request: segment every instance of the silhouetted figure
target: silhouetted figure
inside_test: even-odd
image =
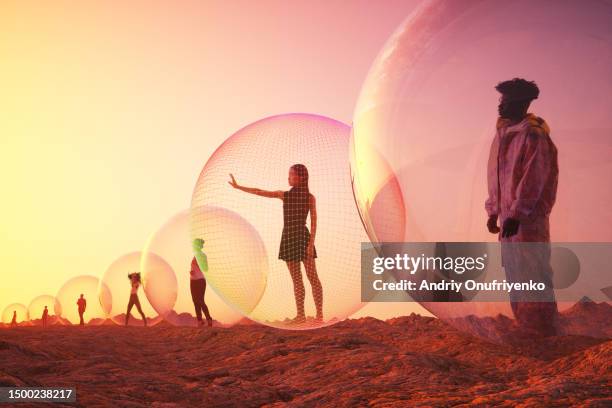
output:
[[[84,314],[86,310],[87,303],[85,298],[83,294],[79,294],[81,295],[77,301],[78,310],[80,321],[79,325],[84,326]]]
[[[213,321],[208,308],[205,302],[206,280],[200,266],[201,264],[205,272],[208,270],[207,258],[202,250],[204,242],[204,240],[198,238],[193,241],[194,258],[192,259],[190,273],[190,290],[195,309],[197,321],[199,326],[203,326],[202,313],[204,313],[209,327],[212,327]]]
[[[488,198],[485,204],[488,215],[487,229],[492,233],[498,234],[501,242],[502,262],[509,282],[527,282],[531,279],[545,283],[546,290],[537,294],[538,302],[528,302],[528,295],[513,290],[510,295],[512,309],[518,323],[524,329],[544,335],[554,335],[556,331],[557,307],[552,286],[552,270],[550,264],[550,243],[549,216],[555,202],[558,180],[557,150],[549,135],[549,127],[543,119],[527,112],[531,101],[539,97],[539,90],[536,83],[517,78],[497,84],[496,90],[502,94],[498,108],[499,115],[496,134],[491,147],[488,165]],[[540,243],[536,244],[520,245],[525,242]]]
[[[147,321],[141,307],[137,292],[139,287],[141,283],[141,277],[139,272],[135,272],[128,275],[128,277],[131,283],[131,292],[127,308],[125,319],[125,326],[127,326],[130,315],[131,309],[135,305],[138,311],[141,316],[145,326],[147,326]]]
[[[10,327],[16,327],[17,325],[17,315],[16,311],[14,311],[10,325]]]
[[[47,327],[48,313],[48,308],[49,307],[45,306],[42,315],[42,323],[43,327]]]
[[[323,290],[317,273],[315,259],[317,255],[314,244],[317,225],[316,202],[315,197],[309,192],[308,181],[309,177],[307,169],[303,164],[295,164],[289,169],[288,182],[291,187],[290,191],[268,191],[241,186],[237,183],[232,174],[230,183],[233,187],[252,194],[270,198],[277,198],[283,200],[283,218],[284,222],[278,258],[285,261],[289,270],[293,282],[297,313],[293,321],[299,324],[305,321],[304,303],[305,295],[305,290],[302,278],[300,263],[304,264],[307,277],[311,285],[316,309],[316,320],[323,321]],[[311,232],[307,229],[306,220],[310,212]]]

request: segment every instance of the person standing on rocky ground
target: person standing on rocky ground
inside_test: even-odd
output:
[[[202,313],[205,315],[208,327],[212,327],[213,321],[208,308],[205,302],[206,282],[202,269],[206,272],[208,269],[207,257],[203,251],[204,240],[199,238],[193,240],[193,250],[195,255],[192,259],[190,273],[190,290],[196,314],[197,321],[199,326],[203,326]]]
[[[132,307],[136,306],[137,309],[143,320],[144,326],[147,326],[147,321],[142,309],[138,296],[138,290],[140,286],[141,282],[141,276],[139,272],[136,272],[128,274],[128,278],[131,284],[131,288],[130,297],[128,302],[127,309],[125,317],[125,326],[127,326],[129,320]]]
[[[315,240],[317,229],[317,222],[316,199],[309,189],[309,174],[306,166],[302,164],[294,164],[288,170],[288,183],[291,189],[287,191],[268,191],[239,185],[231,173],[229,183],[233,188],[263,197],[280,199],[283,203],[283,227],[279,249],[278,259],[285,261],[293,282],[294,294],[297,312],[296,317],[291,320],[291,324],[302,325],[306,323],[304,304],[305,300],[305,289],[302,276],[301,265],[303,263],[306,275],[311,285],[316,311],[315,322],[319,323],[323,322],[323,288],[317,272],[316,263],[317,253],[315,245]],[[310,232],[306,224],[307,216],[310,215]]]
[[[83,294],[79,294],[81,295],[77,301],[78,310],[80,321],[79,325],[84,327],[84,314],[86,310],[87,303],[85,298]]]
[[[498,110],[499,115],[489,157],[487,175],[489,192],[485,205],[488,216],[487,227],[490,232],[498,235],[501,242],[502,260],[507,279],[511,282],[527,282],[531,280],[544,283],[546,289],[537,293],[521,293],[515,290],[510,293],[511,306],[519,328],[527,333],[548,336],[556,334],[557,329],[558,313],[552,282],[552,269],[550,263],[550,236],[549,217],[556,198],[558,175],[557,149],[551,139],[549,126],[542,118],[527,112],[531,102],[539,96],[540,90],[534,82],[519,78],[498,83],[496,89],[501,95]]]
[[[45,305],[42,315],[42,319],[41,317],[43,327],[47,327],[48,315],[48,307]]]

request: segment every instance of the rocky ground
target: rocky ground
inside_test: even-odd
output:
[[[512,345],[501,346],[483,341],[457,331],[438,319],[412,315],[383,322],[372,318],[345,321],[328,328],[309,331],[284,331],[256,325],[240,325],[230,328],[181,328],[162,323],[153,327],[86,326],[22,327],[0,330],[0,386],[74,386],[77,390],[78,407],[231,407],[332,406],[336,407],[487,406],[551,407],[560,406],[612,406],[612,341],[579,336],[559,336],[541,340],[525,339]],[[45,405],[18,404],[23,407]]]

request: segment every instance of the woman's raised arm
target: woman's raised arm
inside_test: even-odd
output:
[[[269,191],[256,188],[246,187],[239,185],[234,178],[233,174],[230,174],[231,179],[232,180],[228,182],[232,187],[248,193],[257,195],[270,198],[274,198],[283,199],[283,191]]]

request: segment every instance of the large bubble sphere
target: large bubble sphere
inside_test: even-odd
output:
[[[61,319],[57,318],[61,315],[61,306],[59,302],[56,298],[50,295],[40,295],[33,299],[28,306],[28,312],[31,322],[36,325],[42,325],[43,321],[42,318],[46,306],[47,309],[47,324],[49,325],[58,323],[61,324]]]
[[[176,275],[176,279],[160,282],[159,286],[164,287],[169,294],[177,294],[173,305],[168,301],[164,301],[163,305],[152,304],[157,309],[164,308],[165,312],[161,313],[165,319],[174,325],[196,326],[197,322],[190,287],[191,266],[194,253],[190,227],[190,210],[185,210],[172,217],[153,234],[149,238],[142,252],[141,265],[141,270],[148,285],[153,285],[156,281],[165,279],[164,275],[154,272],[157,257],[161,257],[169,263]],[[213,320],[225,326],[231,325],[239,321],[243,316],[229,305],[208,285],[205,292],[205,302],[212,316]],[[206,244],[203,252],[207,251]]]
[[[22,304],[18,303],[14,303],[5,307],[2,313],[2,323],[9,325],[13,322],[13,317],[15,317],[15,321],[18,325],[26,323],[29,321],[28,308]]]
[[[80,320],[77,302],[82,294],[86,302],[86,308],[83,314],[83,319],[85,324],[100,325],[104,323],[108,316],[110,309],[103,307],[98,296],[100,281],[97,277],[89,275],[82,275],[70,279],[61,287],[55,297],[57,301],[54,307],[54,314],[66,320],[72,324],[79,324]],[[104,288],[105,297],[109,295],[108,288]]]
[[[576,241],[612,241],[612,230],[599,227],[612,221],[612,189],[606,188],[612,180],[612,149],[610,112],[612,107],[612,31],[608,19],[612,5],[608,2],[541,1],[534,4],[525,0],[501,4],[474,0],[462,0],[454,2],[427,1],[392,36],[375,62],[365,82],[355,111],[353,169],[356,183],[362,192],[359,198],[365,213],[370,214],[365,201],[372,201],[390,180],[397,179],[405,204],[405,218],[396,221],[419,226],[419,231],[405,228],[405,240],[410,241],[492,240],[483,226],[483,204],[486,197],[486,158],[494,134],[498,96],[493,86],[503,80],[518,76],[536,80],[541,90],[540,98],[533,102],[531,110],[546,120],[552,129],[551,135],[559,150],[560,178],[558,201],[552,213],[551,226],[553,239]]]
[[[493,87],[499,82],[517,77],[535,81],[540,89],[540,97],[531,104],[530,111],[546,120],[551,129],[551,138],[557,147],[560,170],[557,200],[551,215],[551,241],[588,242],[612,242],[612,229],[603,227],[612,224],[612,160],[612,126],[610,116],[612,109],[612,29],[610,22],[612,3],[608,1],[577,2],[569,0],[491,2],[476,0],[441,1],[431,0],[420,5],[391,36],[375,61],[364,83],[354,114],[351,160],[357,202],[370,238],[376,243],[385,240],[418,242],[495,241],[498,237],[487,232],[484,202],[487,196],[486,168],[489,150],[495,131],[499,95]],[[457,315],[495,316],[501,312],[507,315],[509,307],[483,303],[441,304],[425,305],[438,317]],[[560,303],[561,310],[573,306]],[[379,211],[388,205],[391,211]]]
[[[109,317],[115,324],[125,325],[128,306],[132,292],[132,284],[127,275],[136,272],[140,272],[140,266],[141,252],[134,251],[118,258],[110,264],[100,281],[99,292],[100,301],[104,308],[109,311]],[[160,291],[150,289],[160,287],[154,284],[149,287],[141,272],[141,283],[136,290],[137,299],[149,326],[157,323],[163,319],[152,305],[150,299],[154,299],[160,295]],[[151,260],[151,267],[152,274],[156,274],[173,279],[175,274],[169,264],[159,257]],[[136,304],[132,304],[127,325],[136,326],[143,326],[144,322]],[[161,291],[161,295],[165,295],[165,291]]]
[[[206,265],[202,265],[203,259],[197,261],[208,283],[230,306],[245,316],[250,315],[261,300],[266,288],[269,270],[266,250],[261,237],[251,224],[234,212],[223,208],[211,206],[201,206],[191,209],[191,236],[204,241],[201,252],[206,258]],[[234,256],[237,248],[242,256]],[[218,288],[224,288],[221,292]]]
[[[313,328],[331,324],[352,314],[362,306],[360,299],[360,242],[367,240],[353,197],[348,160],[350,129],[347,125],[326,117],[309,114],[284,114],[263,119],[247,126],[228,138],[215,152],[206,164],[198,179],[192,199],[192,210],[205,205],[231,210],[252,226],[263,242],[268,270],[263,296],[252,311],[239,310],[251,319],[274,327],[294,329]],[[233,188],[228,182],[232,173],[240,185],[274,191],[288,191],[288,170],[295,164],[305,164],[309,174],[309,189],[316,199],[317,225],[315,242],[317,274],[322,288],[323,319],[315,319],[316,309],[310,284],[303,267],[296,277],[301,276],[304,283],[306,321],[297,318],[296,295],[287,263],[278,257],[283,227],[283,203],[280,199],[257,196]],[[202,217],[196,209],[193,213],[192,238],[208,234],[205,245],[231,245],[237,239],[228,231],[224,231],[223,221],[214,217]],[[232,281],[220,282],[213,277],[227,273],[227,268],[220,264],[229,260],[218,259],[219,265],[210,261],[208,274],[215,289],[226,299],[232,297]],[[243,241],[227,252],[229,258],[247,258],[252,251],[252,246],[260,244]],[[247,268],[234,272],[244,276],[250,275],[251,271]],[[306,220],[307,228],[311,229],[310,221]]]

